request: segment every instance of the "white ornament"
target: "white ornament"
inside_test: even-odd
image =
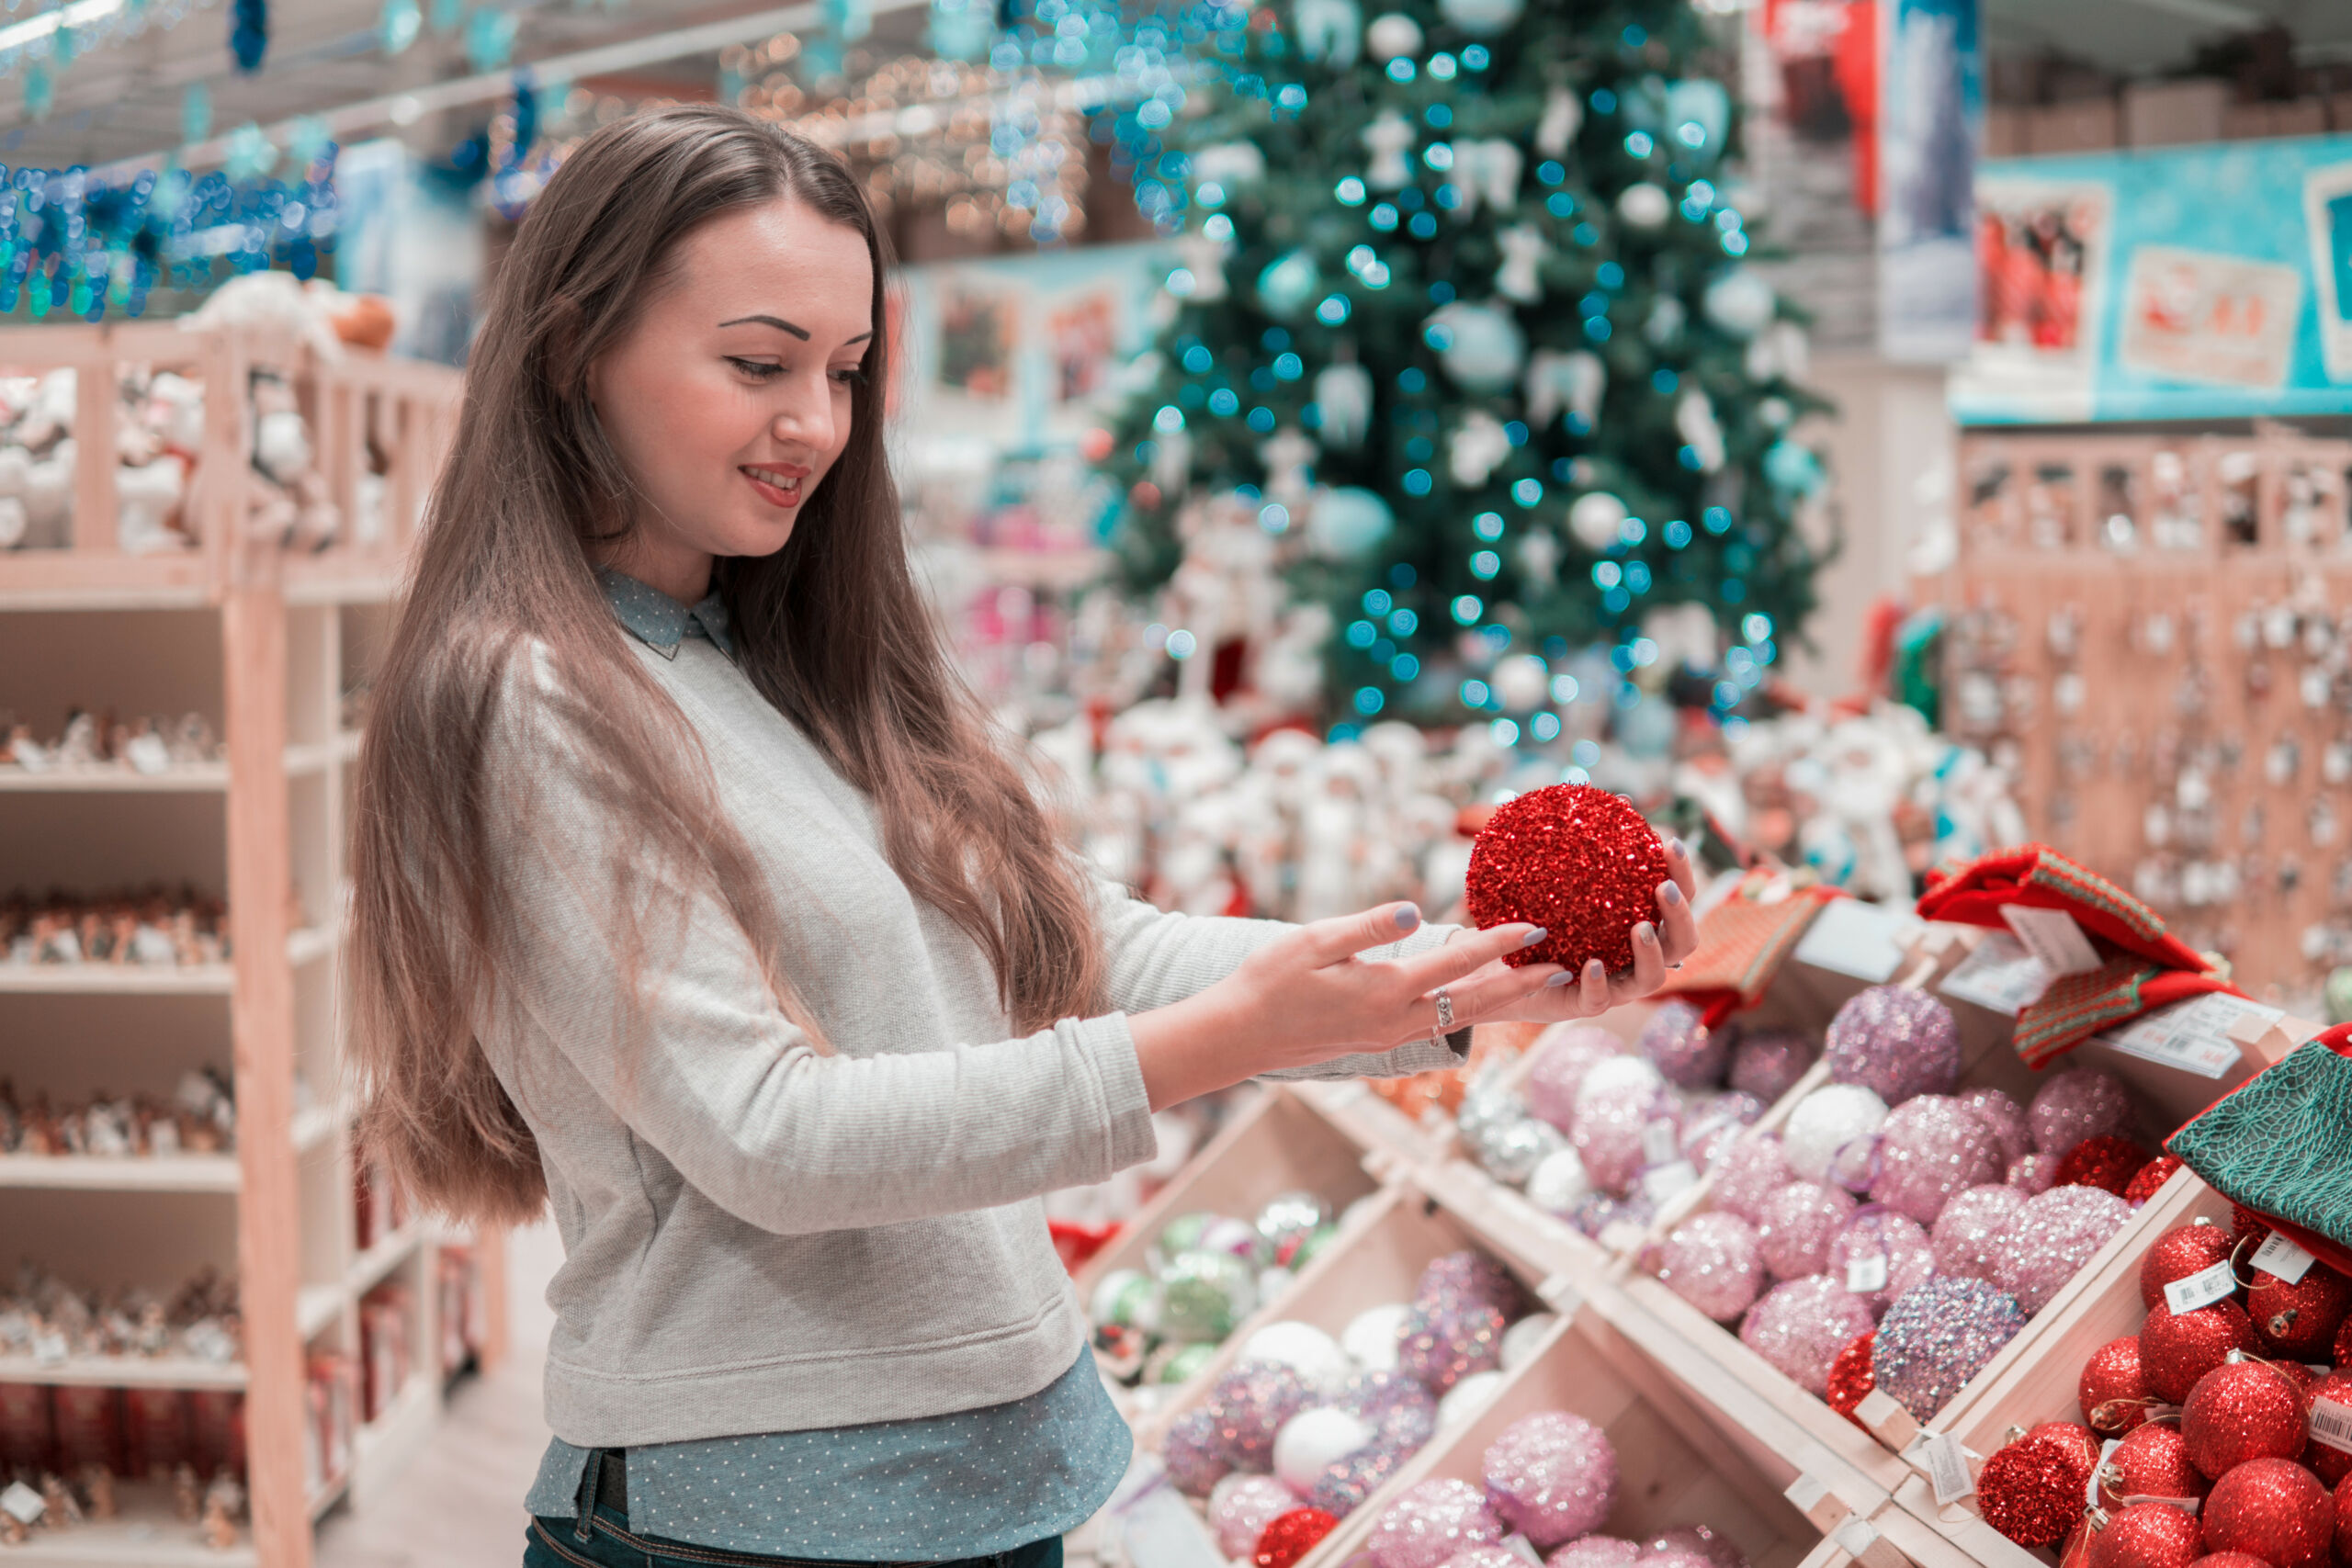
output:
[[[1357,559],[1374,549],[1393,532],[1394,515],[1387,502],[1376,493],[1361,488],[1344,487],[1322,491],[1314,498],[1307,518],[1307,536],[1318,552],[1330,558]]]
[[[1623,1094],[1629,1091],[1655,1094],[1664,1093],[1667,1083],[1659,1070],[1645,1058],[1622,1054],[1595,1064],[1578,1086],[1575,1102],[1580,1111],[1598,1096]],[[1620,522],[1624,514],[1623,503],[1611,495]],[[1616,538],[1612,528],[1611,542]]]
[[[1482,486],[1496,468],[1507,459],[1512,446],[1503,425],[1485,411],[1473,411],[1453,432],[1449,453],[1449,468],[1455,483],[1467,490]]]
[[[1539,527],[1529,530],[1521,540],[1515,553],[1520,571],[1528,581],[1541,587],[1549,588],[1556,585],[1561,547],[1556,538],[1546,529]]]
[[[1312,483],[1311,466],[1319,454],[1317,444],[1292,427],[1283,427],[1260,446],[1259,453],[1266,469],[1265,497],[1295,512],[1304,506],[1311,495]]]
[[[1152,481],[1166,496],[1180,496],[1186,486],[1191,468],[1192,440],[1189,431],[1181,429],[1172,432],[1154,432],[1154,454],[1149,466]]]
[[[1359,135],[1371,158],[1365,175],[1366,183],[1375,190],[1397,189],[1412,182],[1413,176],[1408,153],[1418,142],[1418,134],[1410,123],[1394,109],[1385,109]]]
[[[1340,1346],[1361,1370],[1367,1371],[1392,1371],[1396,1367],[1399,1340],[1410,1310],[1408,1303],[1391,1303],[1365,1309],[1350,1321],[1340,1335]]]
[[[1578,350],[1564,354],[1544,349],[1532,355],[1523,386],[1531,423],[1541,425],[1565,411],[1587,432],[1596,423],[1608,380],[1605,363],[1589,351]]]
[[[1458,141],[1454,145],[1453,180],[1463,200],[1458,215],[1464,221],[1473,217],[1481,199],[1499,211],[1516,208],[1524,156],[1515,143],[1500,138]]]
[[[1510,386],[1525,364],[1526,345],[1524,334],[1508,310],[1490,305],[1458,302],[1442,307],[1430,317],[1424,330],[1440,329],[1445,344],[1440,350],[1440,362],[1449,378],[1465,389],[1475,392],[1498,392]]]
[[[1497,242],[1505,257],[1495,276],[1496,292],[1526,305],[1539,302],[1543,294],[1539,271],[1541,262],[1552,250],[1541,231],[1532,225],[1517,224],[1498,231]]]
[[[1680,299],[1671,295],[1661,295],[1657,299],[1644,329],[1645,337],[1654,345],[1662,348],[1671,347],[1680,337],[1687,323],[1688,312]]]
[[[1835,1181],[1847,1187],[1869,1186],[1876,1135],[1889,1111],[1881,1097],[1863,1086],[1832,1083],[1815,1090],[1792,1111],[1782,1133],[1783,1151],[1792,1170],[1804,1179],[1817,1182]]]
[[[1315,400],[1320,418],[1318,432],[1323,442],[1335,448],[1351,448],[1359,445],[1368,434],[1372,412],[1374,387],[1369,371],[1358,363],[1334,363],[1318,373],[1315,382]]]
[[[1383,62],[1397,58],[1418,56],[1423,45],[1424,36],[1419,24],[1402,13],[1392,12],[1374,18],[1366,31],[1365,42],[1373,58]]]
[[[1701,472],[1710,474],[1721,471],[1725,460],[1724,436],[1709,399],[1702,390],[1694,389],[1685,392],[1678,401],[1675,415],[1676,429],[1696,454]]]
[[[1795,382],[1804,379],[1809,368],[1809,342],[1804,330],[1792,321],[1776,321],[1753,337],[1745,355],[1745,367],[1750,378],[1759,382],[1783,378]]]
[[[1524,0],[1439,0],[1439,11],[1445,20],[1461,31],[1475,37],[1489,37],[1508,29],[1519,20],[1524,10]]]
[[[1565,1216],[1595,1190],[1589,1175],[1575,1149],[1563,1149],[1545,1156],[1531,1174],[1526,1190],[1528,1199],[1540,1209],[1554,1215]]]
[[[1549,159],[1563,158],[1583,121],[1583,106],[1577,96],[1566,86],[1555,85],[1549,91],[1533,138],[1536,148]]]
[[[1361,9],[1355,0],[1294,0],[1293,25],[1301,52],[1308,60],[1343,69],[1354,65],[1362,49],[1363,26]]]
[[[1787,400],[1775,396],[1764,398],[1758,405],[1758,418],[1766,426],[1776,430],[1783,428],[1791,423],[1794,416],[1793,407]]]
[[[1276,1436],[1272,1452],[1274,1476],[1302,1497],[1309,1492],[1325,1469],[1370,1444],[1375,1433],[1372,1427],[1350,1412],[1330,1405],[1305,1409],[1284,1423]]]
[[[1532,655],[1516,655],[1498,662],[1491,677],[1491,684],[1495,694],[1508,709],[1524,713],[1544,705],[1549,694],[1549,671],[1544,660]]]
[[[1216,183],[1229,192],[1262,180],[1265,174],[1264,153],[1254,142],[1240,141],[1203,146],[1191,155],[1192,175],[1195,182]]]
[[[1295,1320],[1273,1323],[1253,1333],[1244,1343],[1237,1359],[1238,1362],[1269,1361],[1291,1368],[1311,1390],[1325,1399],[1336,1399],[1343,1391],[1352,1370],[1351,1359],[1340,1344],[1327,1332],[1309,1324]]]
[[[1192,290],[1185,298],[1195,303],[1209,303],[1224,299],[1229,294],[1224,265],[1230,249],[1229,244],[1196,231],[1189,231],[1177,240],[1175,246],[1193,279]]]
[[[1614,494],[1605,491],[1591,491],[1578,498],[1570,507],[1568,519],[1570,532],[1577,541],[1589,550],[1599,553],[1618,543],[1620,527],[1628,514],[1626,504]]]
[[[1557,1314],[1546,1312],[1530,1314],[1506,1329],[1499,1347],[1500,1370],[1507,1374],[1532,1359],[1558,1321]]]
[[[1662,187],[1648,182],[1639,182],[1625,188],[1619,197],[1617,206],[1620,216],[1631,227],[1642,230],[1655,230],[1667,222],[1673,211],[1673,200]]]
[[[1437,1421],[1441,1429],[1455,1427],[1474,1417],[1498,1391],[1505,1375],[1497,1370],[1472,1373],[1463,1378],[1438,1402]]]
[[[1777,303],[1772,288],[1751,269],[1742,266],[1730,269],[1706,287],[1702,304],[1708,319],[1726,333],[1743,339],[1751,339],[1772,323]]]

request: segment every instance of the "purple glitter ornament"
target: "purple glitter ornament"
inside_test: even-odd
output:
[[[1965,1189],[1998,1180],[2003,1169],[1997,1140],[1984,1116],[1945,1095],[1920,1094],[1895,1108],[1881,1129],[1879,1149],[1880,1172],[1871,1190],[1871,1199],[1923,1225],[1933,1224],[1951,1197]]]
[[[1501,1338],[1507,1325],[1503,1314],[1483,1301],[1466,1301],[1458,1305],[1417,1302],[1408,1314],[1399,1343],[1398,1370],[1419,1381],[1430,1393],[1442,1395],[1467,1374],[1498,1368]]]
[[[1850,1190],[1866,1190],[1875,1177],[1874,1158],[1878,1136],[1889,1114],[1886,1103],[1870,1089],[1860,1085],[1832,1083],[1815,1089],[1794,1107],[1781,1131],[1783,1151],[1791,1168],[1801,1179],[1833,1182]]]
[[[1287,1366],[1269,1361],[1240,1364],[1227,1371],[1215,1385],[1201,1410],[1211,1418],[1219,1432],[1223,1454],[1232,1468],[1257,1472],[1269,1472],[1274,1437],[1283,1423],[1312,1401],[1311,1392],[1296,1372]]]
[[[1711,1562],[1703,1553],[1680,1546],[1645,1550],[1637,1562],[1637,1568],[1713,1568]]]
[[[1765,1201],[1758,1227],[1758,1255],[1764,1266],[1776,1280],[1792,1280],[1825,1272],[1832,1242],[1854,1214],[1858,1206],[1854,1197],[1839,1189],[1820,1183],[1796,1182],[1781,1189]]]
[[[1984,1280],[1939,1276],[1902,1294],[1881,1320],[1871,1355],[1875,1386],[1899,1402],[1919,1421],[1930,1421],[2026,1324],[2026,1315],[2010,1294]]]
[[[1759,1217],[1766,1198],[1796,1179],[1777,1137],[1765,1135],[1735,1140],[1713,1175],[1711,1200],[1713,1207],[1754,1223]]]
[[[2041,1311],[2132,1216],[2132,1206],[2120,1198],[2098,1188],[2072,1185],[2053,1188],[2028,1201],[1998,1238],[1995,1251],[1994,1281],[2015,1297],[2019,1307],[2029,1314]]]
[[[1298,1500],[1285,1486],[1267,1476],[1236,1474],[1220,1481],[1209,1496],[1206,1511],[1209,1525],[1216,1536],[1219,1548],[1228,1559],[1248,1559],[1263,1529],[1275,1517],[1298,1507]]]
[[[1530,1069],[1522,1091],[1532,1113],[1565,1133],[1574,1130],[1576,1100],[1588,1073],[1600,1062],[1623,1053],[1623,1043],[1607,1031],[1592,1024],[1572,1023],[1548,1028],[1530,1052]]]
[[[1642,1548],[1637,1543],[1614,1537],[1589,1535],[1567,1544],[1546,1559],[1545,1568],[1634,1568],[1641,1555]]]
[[[2052,1185],[2062,1156],[2036,1153],[2026,1156],[2011,1164],[2005,1175],[2005,1182],[2029,1198],[2048,1191]]]
[[[2006,1182],[1973,1187],[1953,1196],[1935,1223],[1931,1237],[1937,1273],[1956,1277],[1992,1280],[1999,1236],[2027,1202],[2027,1194]]]
[[[1900,1294],[1931,1276],[1935,1270],[1934,1256],[1926,1228],[1902,1214],[1873,1207],[1861,1210],[1831,1243],[1825,1270],[1864,1302],[1874,1316],[1882,1314]],[[1872,1277],[1883,1281],[1874,1288],[1863,1288]]]
[[[1761,1118],[1768,1106],[1754,1095],[1735,1091],[1725,1091],[1703,1097],[1686,1108],[1681,1131],[1681,1156],[1699,1170],[1707,1170],[1728,1152],[1740,1133]]]
[[[1366,1544],[1376,1568],[1442,1568],[1453,1556],[1470,1546],[1499,1544],[1507,1530],[1488,1506],[1483,1491],[1464,1481],[1442,1478],[1421,1482],[1398,1497],[1380,1518]]]
[[[1327,1467],[1312,1487],[1306,1500],[1308,1506],[1319,1507],[1338,1517],[1346,1517],[1392,1478],[1421,1446],[1420,1442],[1407,1444],[1382,1441],[1358,1450]]]
[[[1997,1089],[1983,1087],[1961,1089],[1953,1098],[1984,1119],[1998,1143],[2003,1168],[2033,1151],[2032,1136],[2025,1111],[2011,1097]]]
[[[1418,1381],[1399,1371],[1368,1371],[1352,1376],[1336,1402],[1340,1407],[1376,1423],[1396,1410],[1418,1410],[1433,1417],[1436,1401]]]
[[[1874,1324],[1868,1307],[1828,1276],[1818,1275],[1777,1285],[1752,1308],[1742,1325],[1739,1338],[1767,1361],[1817,1398],[1826,1392],[1830,1367],[1839,1350],[1858,1336],[1870,1331]]]
[[[1756,1228],[1735,1214],[1716,1211],[1696,1215],[1678,1225],[1658,1248],[1654,1271],[1661,1282],[1718,1323],[1734,1324],[1754,1303],[1766,1283]]]
[[[1677,1551],[1693,1554],[1713,1568],[1750,1568],[1747,1561],[1736,1546],[1711,1528],[1702,1525],[1667,1532],[1644,1543],[1644,1563],[1650,1562],[1648,1554]]]
[[[1645,1196],[1639,1194],[1622,1199],[1596,1191],[1579,1202],[1566,1217],[1570,1224],[1588,1236],[1598,1237],[1611,1225],[1622,1223],[1645,1229],[1655,1217],[1655,1207]]]
[[[1164,1438],[1161,1457],[1170,1483],[1189,1496],[1206,1497],[1233,1470],[1217,1418],[1204,1407],[1186,1412],[1171,1422]]]
[[[1482,1471],[1488,1500],[1496,1515],[1544,1551],[1597,1529],[1614,1505],[1621,1477],[1614,1447],[1600,1427],[1579,1416],[1563,1412],[1547,1412],[1525,1417],[1506,1428],[1486,1452]]]
[[[1641,1032],[1635,1049],[1657,1067],[1667,1081],[1683,1089],[1699,1089],[1721,1084],[1729,1056],[1729,1031],[1707,1028],[1701,1010],[1682,1000],[1668,1000],[1660,1005]]]
[[[1825,1054],[1836,1082],[1866,1086],[1891,1107],[1921,1093],[1949,1094],[1956,1084],[1960,1065],[1960,1043],[1956,1021],[1948,1006],[1927,993],[1892,987],[1875,987],[1859,993],[1839,1008],[1827,1031]]]
[[[1645,1136],[1664,1137],[1668,1148],[1679,1148],[1680,1111],[1675,1100],[1665,1092],[1629,1087],[1589,1094],[1581,1100],[1572,1141],[1590,1179],[1600,1190],[1622,1195],[1629,1190],[1638,1172],[1653,1162],[1645,1156]],[[1668,1130],[1665,1134],[1650,1134],[1647,1129],[1662,1122]]]
[[[1525,1292],[1506,1268],[1478,1251],[1464,1249],[1438,1258],[1426,1266],[1417,1283],[1414,1303],[1447,1307],[1481,1302],[1491,1306],[1507,1320],[1524,1314],[1531,1305]]]
[[[1788,1030],[1743,1031],[1732,1053],[1727,1080],[1732,1089],[1754,1095],[1770,1105],[1791,1089],[1811,1066],[1815,1054],[1813,1043],[1803,1034]]]
[[[2115,1076],[2095,1068],[2074,1068],[2055,1074],[2035,1095],[2027,1113],[2036,1152],[2058,1158],[2087,1138],[2111,1135],[2136,1141],[2139,1122],[2127,1089]]]

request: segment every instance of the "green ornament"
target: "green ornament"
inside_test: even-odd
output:
[[[1303,1269],[1327,1246],[1340,1234],[1337,1224],[1326,1224],[1314,1229],[1301,1244],[1291,1259],[1290,1267],[1294,1272]]]
[[[1159,1283],[1139,1269],[1114,1270],[1098,1282],[1090,1306],[1096,1325],[1150,1330],[1158,1316]]]
[[[1255,1305],[1255,1282],[1248,1264],[1229,1254],[1193,1250],[1178,1256],[1164,1271],[1161,1281],[1162,1295],[1158,1331],[1170,1340],[1216,1343],[1226,1338]]]
[[[1209,1227],[1221,1217],[1213,1213],[1203,1211],[1181,1214],[1172,1219],[1163,1227],[1158,1241],[1159,1249],[1164,1256],[1172,1257],[1196,1248]]]
[[[1163,1385],[1176,1385],[1190,1382],[1206,1368],[1216,1353],[1216,1346],[1205,1343],[1196,1343],[1181,1346],[1159,1365],[1157,1381]]]

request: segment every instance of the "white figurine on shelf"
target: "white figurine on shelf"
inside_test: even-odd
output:
[[[1408,154],[1419,139],[1411,123],[1394,109],[1385,109],[1361,133],[1361,140],[1371,157],[1365,181],[1374,190],[1395,190],[1410,184],[1413,177]]]
[[[1565,156],[1569,143],[1582,124],[1583,117],[1582,104],[1574,91],[1566,85],[1555,84],[1548,91],[1533,138],[1536,148],[1547,158],[1557,159]]]
[[[1312,492],[1312,464],[1320,454],[1318,445],[1294,427],[1283,426],[1258,449],[1266,470],[1265,499],[1280,503],[1294,513],[1304,508]]]
[[[1453,432],[1449,449],[1449,470],[1456,485],[1473,490],[1485,484],[1491,473],[1508,458],[1513,446],[1502,423],[1483,410],[1473,410]]]
[[[1361,443],[1369,432],[1374,391],[1370,372],[1359,363],[1346,361],[1332,363],[1318,373],[1315,382],[1315,403],[1320,416],[1318,434],[1323,443],[1337,448],[1351,448]]]
[[[1563,353],[1540,349],[1531,355],[1524,379],[1524,393],[1532,423],[1542,425],[1565,411],[1588,432],[1596,424],[1608,381],[1606,366],[1598,356],[1584,349]]]
[[[1474,214],[1479,199],[1498,212],[1516,209],[1524,157],[1520,148],[1507,139],[1468,140],[1455,144],[1455,183],[1462,195],[1460,216],[1466,220]]]
[[[1515,224],[1498,231],[1497,241],[1504,258],[1495,276],[1495,290],[1504,297],[1524,304],[1539,303],[1543,295],[1539,269],[1543,261],[1552,251],[1542,231],[1532,224]]]

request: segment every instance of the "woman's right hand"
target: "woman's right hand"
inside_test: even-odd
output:
[[[1544,938],[1541,928],[1517,923],[1458,933],[1443,945],[1401,958],[1364,959],[1359,953],[1396,942],[1420,925],[1419,910],[1410,903],[1398,903],[1295,928],[1256,950],[1232,975],[1190,998],[1128,1020],[1153,1110],[1268,1072],[1306,1066],[1359,1052],[1381,1053],[1430,1035],[1439,1023],[1434,992],[1446,987],[1455,1030],[1510,1010],[1567,973],[1555,964],[1503,966],[1491,962]]]

